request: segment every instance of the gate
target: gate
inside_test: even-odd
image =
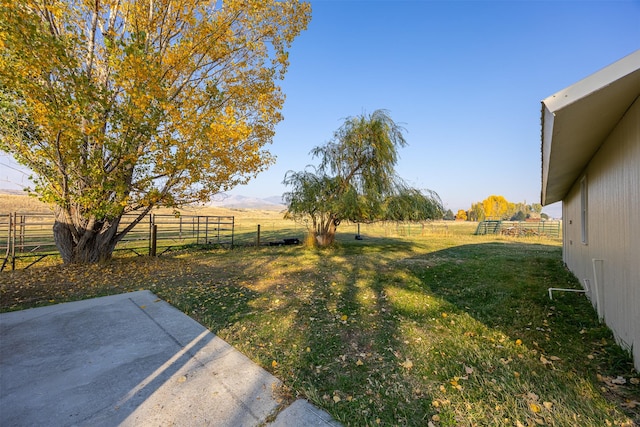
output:
[[[156,255],[164,253],[174,248],[190,245],[206,245],[232,248],[234,243],[234,235],[235,221],[233,216],[170,215],[148,214],[126,234],[116,247],[115,251],[130,251],[138,255]],[[28,268],[48,256],[58,255],[53,236],[54,215],[49,213],[10,213],[0,215],[0,272],[10,265],[12,270],[16,268],[16,260],[25,259],[27,264],[24,268]],[[138,217],[131,214],[123,216],[118,229],[126,228]]]

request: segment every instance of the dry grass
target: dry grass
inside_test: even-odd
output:
[[[31,196],[25,195],[3,194],[0,193],[0,214],[6,214],[15,212],[24,213],[41,213],[52,212],[52,208],[48,205]]]
[[[237,209],[209,206],[197,206],[187,206],[178,210],[186,215],[234,216],[240,219],[259,222],[259,220],[278,220],[283,217],[283,213],[276,210],[242,209]],[[36,198],[28,195],[6,194],[0,192],[0,213],[19,212],[52,212],[51,206],[40,201]],[[160,208],[154,211],[157,213],[173,213],[174,209]]]

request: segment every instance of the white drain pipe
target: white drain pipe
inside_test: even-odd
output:
[[[550,300],[553,300],[552,293],[554,291],[572,292],[579,293],[585,293],[589,292],[589,279],[584,279],[584,288],[582,289],[557,288],[548,288],[548,291]]]
[[[603,270],[603,266],[604,260],[600,259],[592,259],[592,264],[594,280],[595,281],[594,294],[596,311],[601,322],[604,318],[603,305],[600,294],[600,286],[603,284],[599,277]],[[584,285],[584,289],[551,288],[548,289],[550,299],[553,300],[552,293],[554,291],[572,292],[581,293],[588,293],[590,288],[590,280],[586,278],[583,279]]]

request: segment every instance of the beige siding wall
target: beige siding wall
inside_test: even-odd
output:
[[[564,236],[564,262],[584,285],[584,279],[589,280],[590,290],[588,295],[598,312],[623,346],[633,349],[636,368],[640,369],[640,99],[637,99],[591,161],[583,174],[573,186],[563,202]],[[585,176],[587,185],[588,239],[586,244],[582,243],[581,224],[581,181]]]

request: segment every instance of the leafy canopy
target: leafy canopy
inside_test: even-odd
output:
[[[441,201],[436,193],[429,191],[425,193],[407,186],[394,172],[398,157],[397,149],[406,145],[403,128],[394,122],[386,110],[376,110],[373,114],[347,118],[344,123],[335,133],[333,139],[323,146],[318,146],[311,151],[312,156],[320,159],[318,167],[309,166],[305,171],[288,172],[283,181],[293,189],[283,195],[288,205],[288,216],[307,223],[320,244],[332,243],[336,227],[344,220],[359,222],[369,222],[383,220],[403,221],[407,220],[416,221],[440,217],[443,211]]]
[[[274,161],[263,145],[271,142],[285,97],[276,82],[284,77],[288,64],[288,47],[310,20],[310,5],[296,1],[234,0],[217,1],[175,0],[116,0],[90,1],[0,0],[0,148],[34,171],[35,192],[45,201],[55,203],[73,217],[106,219],[160,204],[171,206],[208,199],[210,195],[247,181]]]

